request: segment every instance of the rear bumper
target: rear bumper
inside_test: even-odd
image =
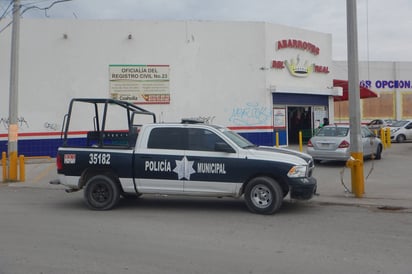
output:
[[[350,151],[346,149],[337,150],[333,151],[326,151],[310,149],[308,147],[307,152],[310,156],[311,155],[314,160],[326,160],[345,161],[349,159],[350,157]]]
[[[314,177],[310,177],[308,178],[304,178],[292,180],[294,181],[290,183],[290,195],[292,199],[304,200],[308,200],[311,199],[316,192],[317,188],[317,181]]]

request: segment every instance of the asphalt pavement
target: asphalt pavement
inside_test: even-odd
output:
[[[383,151],[382,160],[365,160],[364,165],[364,175],[365,179],[364,186],[365,192],[362,198],[355,197],[351,192],[352,187],[351,176],[351,171],[341,162],[322,162],[317,164],[314,175],[318,182],[318,194],[310,201],[311,203],[344,205],[361,206],[372,206],[384,210],[388,210],[412,212],[412,142],[399,144],[395,143]],[[27,158],[25,166],[26,179],[24,182],[0,183],[0,186],[13,187],[47,188],[64,190],[64,186],[58,185],[51,185],[49,182],[57,177],[56,167],[54,158]],[[290,146],[289,149],[299,150],[299,146]],[[0,178],[3,179],[2,174],[0,174]]]

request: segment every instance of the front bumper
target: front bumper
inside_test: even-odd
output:
[[[303,200],[307,200],[311,199],[316,192],[317,188],[317,181],[314,177],[309,177],[307,178],[294,179],[289,183],[290,187],[290,197],[293,199]]]

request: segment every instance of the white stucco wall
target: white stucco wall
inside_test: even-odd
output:
[[[143,107],[155,112],[161,121],[177,121],[185,117],[210,119],[214,123],[229,126],[258,125],[272,125],[272,87],[299,92],[304,92],[324,94],[329,91],[332,81],[332,74],[312,74],[311,77],[298,79],[290,75],[287,71],[275,71],[269,68],[272,59],[286,60],[297,55],[293,49],[277,51],[274,47],[277,40],[290,38],[309,41],[320,47],[322,53],[316,56],[307,52],[299,53],[301,59],[331,67],[331,35],[259,22],[154,21],[97,21],[38,19],[22,19],[20,39],[19,116],[26,120],[28,125],[22,124],[19,131],[59,131],[71,97],[109,97],[109,65],[115,64],[170,65],[170,105],[147,105]],[[8,109],[10,54],[10,28],[0,34],[0,118],[7,119]],[[8,132],[4,126],[0,124],[0,133]],[[132,34],[132,39],[128,39],[128,34]],[[55,128],[45,126],[54,124]]]

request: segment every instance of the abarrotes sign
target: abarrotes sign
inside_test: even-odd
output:
[[[288,60],[272,60],[271,65],[272,69],[282,70],[286,68],[290,73],[292,75],[296,77],[308,77],[312,73],[321,73],[326,74],[330,73],[329,68],[330,67],[319,64],[314,63],[309,59],[301,59],[299,52],[296,57],[292,57]],[[320,53],[320,48],[314,44],[309,42],[295,39],[284,39],[276,42],[276,50],[289,49],[295,49],[303,52],[307,52],[314,56],[318,56]]]

